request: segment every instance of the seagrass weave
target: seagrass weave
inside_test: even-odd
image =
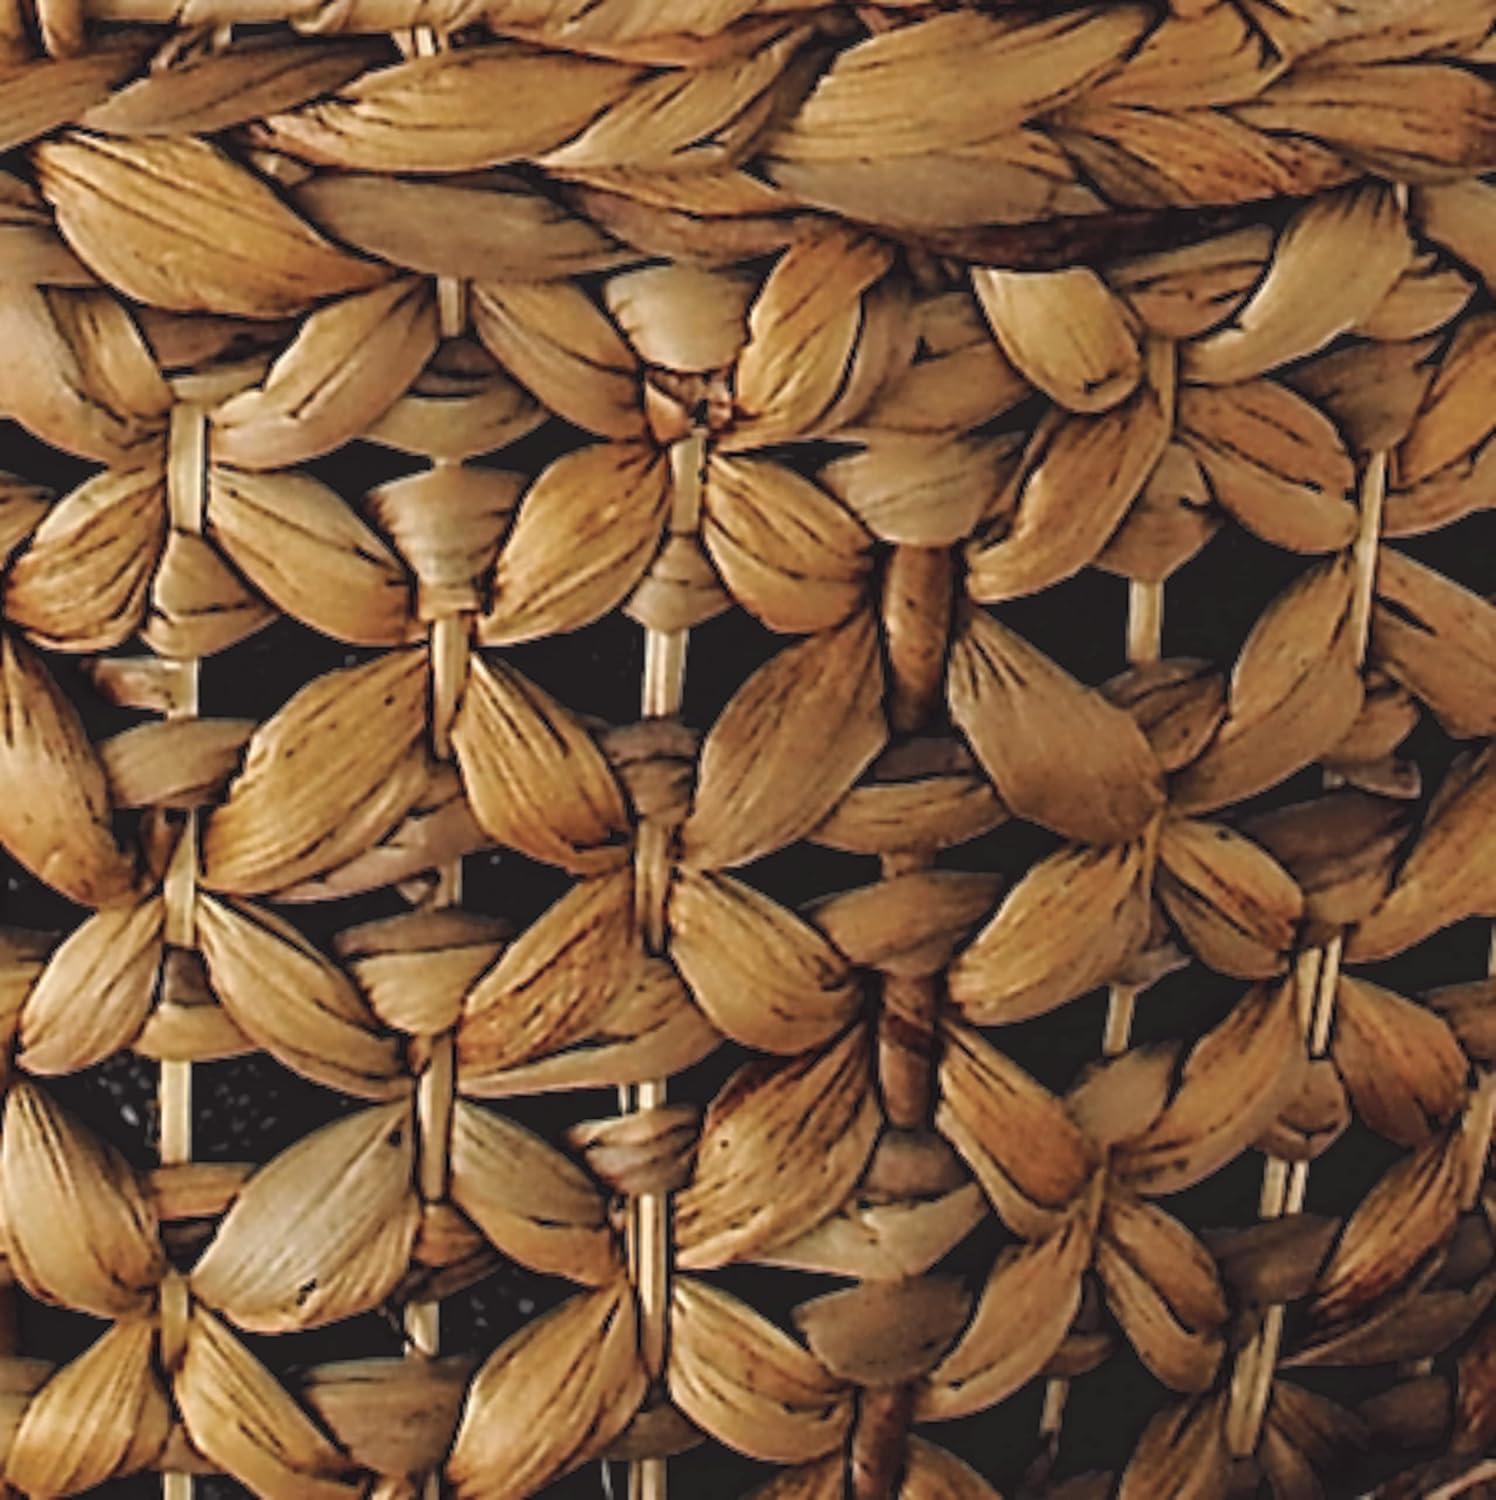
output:
[[[1496,0],[882,0],[0,0],[0,1012],[6,1059],[0,1141],[0,1491],[189,1500],[565,1500],[1222,1500],[1496,1496],[1496,976],[1496,307]]]

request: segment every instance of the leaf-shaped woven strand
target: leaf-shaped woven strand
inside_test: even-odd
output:
[[[863,1171],[878,1131],[879,1109],[872,1089],[868,1041],[857,1027],[832,1047],[784,1062],[752,1063],[739,1070],[715,1099],[704,1121],[695,1177],[677,1199],[677,1239],[679,1264],[690,1269],[707,1268],[746,1258],[814,1227],[842,1204]]]
[[[865,1281],[892,1280],[923,1275],[932,1270],[989,1212],[979,1185],[970,1182],[934,1198],[883,1202],[859,1190],[839,1210],[806,1234],[764,1252],[760,1263]]]
[[[273,318],[300,311],[321,298],[376,285],[388,277],[387,269],[356,259],[325,241],[282,204],[268,186],[207,142],[194,138],[114,138],[72,130],[38,145],[33,153],[41,188],[56,212],[59,227],[80,258],[103,279],[140,302],[176,310]]]
[[[8,632],[0,632],[0,786],[10,789],[0,801],[0,845],[42,881],[81,904],[97,907],[127,897],[136,883],[134,869],[115,841],[104,774],[76,713],[39,660]]]
[[[0,369],[0,408],[55,447],[104,463],[129,468],[159,462],[159,445],[173,397],[125,306],[108,292],[50,289],[18,283],[0,284],[0,342],[8,353]]]
[[[452,733],[452,741],[475,815],[490,836],[539,860],[558,865],[577,875],[596,875],[618,866],[626,855],[623,843],[629,828],[621,790],[596,745],[568,711],[538,687],[499,664],[474,655],[464,696]]]
[[[1334,551],[1351,545],[1357,530],[1354,465],[1335,426],[1317,407],[1275,381],[1257,380],[1220,387],[1184,387],[1178,402],[1179,435],[1186,448],[1197,458],[1215,501],[1250,531],[1271,544],[1302,552]]]
[[[442,52],[364,74],[335,98],[267,119],[257,132],[267,145],[311,161],[356,170],[383,172],[462,172],[541,155],[569,140],[626,93],[641,75],[636,67],[502,42]],[[496,98],[505,101],[502,111],[489,108]]]
[[[1358,962],[1368,962],[1407,950],[1427,936],[1470,915],[1496,913],[1496,844],[1489,835],[1496,815],[1496,748],[1488,747],[1472,762],[1456,763],[1447,777],[1390,892],[1351,934],[1346,957]]]
[[[780,631],[815,631],[838,626],[854,612],[864,592],[871,540],[861,524],[814,483],[782,465],[756,458],[715,455],[708,462],[704,484],[702,538],[731,596],[772,629]]]
[[[1133,718],[1078,682],[1036,648],[980,610],[969,609],[952,646],[948,686],[951,713],[1011,811],[1084,843],[1121,843],[1136,837],[1164,803],[1161,769]]]
[[[575,1297],[529,1324],[492,1354],[472,1383],[446,1473],[458,1500],[526,1500],[557,1474],[577,1466],[604,1450],[630,1421],[647,1391],[647,1378],[639,1359],[633,1291],[623,1279],[610,1288]]]
[[[767,145],[774,158],[850,164],[854,159],[924,154],[933,149],[976,147],[1003,135],[1035,115],[1053,110],[1118,65],[1156,18],[1142,4],[1091,7],[1035,20],[964,11],[944,14],[889,31],[841,52],[807,101]],[[983,81],[979,91],[952,85],[964,68]]]
[[[1295,772],[1331,748],[1353,724],[1363,701],[1353,618],[1353,574],[1350,553],[1342,553],[1307,570],[1268,606],[1250,633],[1233,671],[1226,719],[1214,741],[1200,758],[1180,773],[1171,790],[1171,799],[1182,811],[1207,811],[1250,796]]]
[[[642,965],[644,957],[634,918],[632,873],[625,870],[577,883],[511,943],[497,962],[478,978],[465,997],[456,1043],[463,1088],[480,1080],[486,1071],[505,1069],[563,1047],[583,1036]]]
[[[390,1100],[408,1091],[410,1084],[394,1039],[386,1036],[350,981],[288,923],[266,911],[226,904],[203,894],[197,902],[197,936],[212,988],[228,1013],[248,1037],[298,1073],[355,1097]]]
[[[838,228],[794,246],[778,260],[749,313],[749,340],[738,362],[735,395],[742,418],[739,426],[722,440],[722,451],[760,446],[813,432],[845,388],[864,316],[863,294],[884,276],[893,258],[889,246]]]
[[[1440,1134],[1394,1165],[1359,1203],[1321,1274],[1312,1306],[1313,1315],[1321,1322],[1336,1324],[1349,1320],[1386,1293],[1402,1286],[1425,1256],[1454,1232],[1466,1186],[1468,1146],[1461,1131],[1457,1128]]]
[[[4,75],[3,115],[0,119],[0,150],[7,153],[66,124],[100,100],[107,98],[112,88],[134,73],[143,61],[144,39],[117,36],[91,39],[93,43],[81,56],[60,56],[32,61],[30,45],[23,45],[24,67],[6,67]]]
[[[747,337],[746,311],[757,289],[756,279],[737,269],[717,270],[683,261],[648,266],[611,276],[602,290],[607,309],[644,363],[675,372],[705,373],[720,370],[734,363]]]
[[[162,955],[163,901],[157,892],[131,903],[112,906],[90,917],[56,949],[22,1007],[19,1033],[21,1066],[34,1075],[73,1073],[97,1063],[128,1046],[137,1037],[151,1009]]]
[[[1218,385],[1248,380],[1317,350],[1360,323],[1378,307],[1410,263],[1414,247],[1391,183],[1365,182],[1317,195],[1298,211],[1281,234],[1263,280],[1226,326],[1183,347],[1181,373],[1188,381]]]
[[[717,1048],[722,1038],[687,993],[674,967],[662,959],[648,958],[611,992],[600,1012],[567,1043],[500,1070],[479,1071],[463,1077],[463,1091],[479,1097],[499,1097],[564,1089],[609,1088],[669,1077],[697,1063]]]
[[[1414,1147],[1426,1140],[1437,1126],[1448,1123],[1462,1105],[1469,1062],[1449,1024],[1436,1012],[1370,982],[1342,975],[1338,984],[1333,1049],[1334,1060],[1359,1117],[1374,1130],[1403,1146]]]
[[[863,612],[835,631],[825,632],[784,651],[759,670],[737,692],[705,739],[693,809],[681,833],[685,861],[698,868],[712,869],[741,864],[801,839],[823,820],[886,743],[887,728],[882,709],[882,671],[873,619]],[[807,765],[807,746],[817,747],[813,761]]]
[[[8,1257],[19,1281],[34,1297],[106,1318],[126,1317],[146,1310],[167,1267],[159,1246],[155,1213],[128,1165],[111,1147],[92,1138],[37,1087],[23,1081],[12,1085],[7,1098],[0,1148],[0,1212],[5,1220]]]
[[[1140,1134],[1123,1141],[1114,1152],[1114,1166],[1120,1180],[1149,1196],[1179,1191],[1208,1176],[1256,1140],[1298,1090],[1302,1081],[1303,1051],[1291,980],[1252,988],[1226,1018],[1194,1046],[1185,1062],[1176,1093],[1160,1115]]]
[[[1460,738],[1496,734],[1496,605],[1392,547],[1379,553],[1370,653],[1372,661],[1430,707],[1450,734]]]
[[[671,1398],[697,1425],[734,1449],[771,1462],[802,1462],[840,1445],[851,1423],[852,1390],[829,1374],[800,1344],[734,1297],[696,1278],[680,1277],[672,1289],[672,1332],[668,1376]]]
[[[1233,1461],[1226,1442],[1224,1397],[1196,1398],[1156,1413],[1145,1429],[1123,1475],[1117,1500],[1153,1500],[1166,1495],[1172,1500],[1227,1500]]]
[[[934,1124],[965,1159],[1004,1222],[1019,1236],[1038,1239],[1055,1229],[1094,1176],[1097,1163],[1092,1146],[1070,1118],[1062,1103],[973,1029],[949,1019],[942,1026],[943,1044],[938,1066],[940,1093]]]
[[[907,1456],[901,1500],[1002,1500],[997,1491],[973,1469],[954,1455],[912,1434],[908,1440]]]
[[[409,1102],[402,1101],[361,1112],[308,1135],[259,1170],[240,1193],[191,1274],[191,1288],[199,1298],[243,1327],[261,1333],[286,1332],[347,1318],[379,1304],[406,1272],[421,1213],[412,1182],[414,1139]],[[356,1276],[355,1297],[339,1281]]]
[[[1044,859],[1022,877],[975,939],[951,964],[947,977],[950,998],[967,1019],[982,1025],[1004,1024],[1039,1016],[1111,979],[1146,939],[1149,926],[1148,857],[1141,841],[1098,848],[1072,846]]]
[[[544,169],[565,173],[614,168],[643,172],[703,172],[731,167],[760,130],[774,102],[776,82],[808,34],[801,28],[780,36],[770,32],[769,43],[705,66],[660,72],[635,85],[587,129],[560,148],[538,158]]]
[[[1304,896],[1293,879],[1264,849],[1224,825],[1197,820],[1177,819],[1166,822],[1160,840],[1159,893],[1165,908],[1197,956],[1212,969],[1238,977],[1265,978],[1285,971],[1304,908]]]
[[[377,39],[320,40],[311,48],[300,38],[281,40],[273,36],[255,39],[262,44],[237,45],[228,51],[178,55],[170,68],[152,72],[117,91],[81,116],[80,123],[90,130],[117,136],[146,135],[210,135],[290,107],[338,88],[384,56]]]
[[[105,472],[88,481],[51,508],[5,580],[4,613],[40,645],[53,650],[100,652],[118,645],[138,630],[144,617],[150,578],[164,543],[166,528],[165,477],[158,464],[134,470]]]
[[[817,930],[773,900],[726,876],[687,870],[680,871],[669,898],[671,954],[701,1008],[720,1032],[755,1050],[790,1054],[822,1045],[850,1022],[862,1002],[861,988],[848,963]]]
[[[1221,1331],[1229,1312],[1214,1262],[1193,1234],[1175,1218],[1123,1191],[1114,1191],[1103,1208],[1097,1247],[1097,1270],[1115,1316],[1144,1363],[1165,1384],[1176,1390],[1199,1391],[1209,1388],[1226,1347]]]
[[[283,611],[323,634],[358,645],[397,645],[411,638],[414,621],[411,583],[394,552],[334,492],[307,474],[259,474],[215,464],[210,472],[208,522],[211,533],[239,569]]]
[[[598,1087],[665,1077],[701,1059],[719,1043],[718,1034],[689,998],[670,963],[645,956],[635,915],[632,871],[624,870],[580,882],[523,932],[468,992],[457,1034],[458,1082],[463,1093],[485,1097],[563,1088]]]
[[[275,617],[275,611],[228,564],[221,553],[200,535],[175,529],[168,533],[165,548],[152,583],[149,615],[142,637],[159,654],[180,659],[212,654],[227,649],[262,628]]]
[[[1485,80],[1464,68],[1434,63],[1399,62],[1397,66],[1369,63],[1294,69],[1254,99],[1233,107],[1233,116],[1260,131],[1314,137],[1375,171],[1406,182],[1437,181],[1490,168],[1496,161],[1496,115]]]
[[[1000,1403],[1038,1374],[1060,1346],[1080,1304],[1082,1277],[1091,1256],[1094,1229],[1086,1212],[1076,1211],[1040,1240],[1002,1251],[990,1274],[974,1316],[956,1346],[920,1384],[915,1404],[919,1420],[938,1421],[963,1417]]]
[[[454,1116],[451,1149],[451,1198],[492,1242],[508,1256],[531,1269],[564,1276],[588,1285],[607,1285],[620,1271],[617,1248],[607,1222],[606,1201],[600,1188],[581,1168],[526,1129],[486,1109],[458,1100]]]
[[[472,317],[475,331],[500,364],[547,407],[570,422],[605,437],[624,440],[642,438],[645,428],[638,360],[612,321],[577,287],[569,283],[478,282],[472,289]]]
[[[567,209],[517,176],[493,171],[454,179],[417,179],[331,170],[311,177],[291,190],[292,201],[323,231],[377,259],[427,275],[520,282],[601,270],[631,258],[605,231]]]
[[[193,1445],[223,1471],[262,1495],[295,1495],[298,1500],[356,1500],[364,1485],[342,1477],[354,1468],[282,1387],[211,1312],[195,1306],[191,1313],[185,1355],[174,1385],[176,1402]]]
[[[396,826],[427,788],[431,764],[425,743],[428,688],[425,653],[413,650],[391,652],[360,666],[324,675],[301,690],[252,736],[244,765],[225,802],[208,818],[203,837],[203,881],[210,888],[244,895],[273,891],[334,868],[375,845]]]
[[[1085,268],[1032,272],[976,267],[972,273],[973,287],[1005,356],[1023,376],[1067,410],[1092,413],[1106,410],[1127,399],[1143,375],[1143,355],[1125,307],[1095,272]]]
[[[489,645],[507,644],[574,631],[617,607],[639,581],[660,542],[671,499],[669,466],[658,452],[643,445],[599,444],[565,456],[548,466],[527,493],[492,575],[493,604],[478,622],[478,639]]]
[[[47,1496],[75,1494],[147,1467],[164,1449],[171,1424],[171,1410],[152,1367],[157,1333],[151,1319],[131,1318],[116,1324],[82,1354],[61,1368],[31,1400],[15,1432],[3,1472],[7,1483],[28,1495]]]
[[[989,602],[1036,592],[1069,577],[1096,560],[1140,493],[1168,446],[1173,426],[1173,348],[1155,343],[1148,349],[1147,378],[1122,404],[1104,413],[1056,415],[1040,425],[1028,447],[1020,470],[1012,483],[1018,509],[1010,529],[996,541],[968,548],[968,591],[974,599]]]
[[[1496,363],[1496,314],[1482,313],[1460,321],[1408,428],[1399,434],[1401,441],[1392,456],[1390,475],[1394,489],[1406,489],[1448,475],[1459,481],[1471,476],[1476,459],[1487,448],[1496,420],[1488,404],[1480,401],[1480,393]]]
[[[341,299],[310,314],[286,350],[274,362],[264,383],[233,395],[212,413],[212,446],[214,461],[256,470],[286,467],[327,453],[369,430],[414,381],[438,346],[436,302],[428,281],[400,279]]]

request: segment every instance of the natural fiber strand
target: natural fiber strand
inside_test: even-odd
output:
[[[1496,1429],[1496,961],[1496,607],[1490,558],[1496,345],[1496,7],[1491,0],[1198,0],[1053,6],[781,4],[781,0],[379,0],[0,0],[0,418],[0,837],[15,899],[2,928],[0,1478],[16,1494],[71,1495],[141,1475],[183,1500],[219,1477],[270,1500],[565,1499],[627,1475],[630,1500],[1115,1500],[1458,1496],[1487,1488]],[[317,1102],[298,1136],[250,1160],[219,1160],[203,1124],[217,1066],[259,1059]],[[154,1155],[86,1106],[104,1065],[159,1064]],[[81,1353],[30,1345],[49,1317],[92,1319]],[[480,1332],[470,1299],[511,1280],[527,1299]],[[279,639],[273,686],[245,665]]]

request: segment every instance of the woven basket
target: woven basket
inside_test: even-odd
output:
[[[0,1155],[0,1490],[14,1494],[413,1500],[629,1495],[635,1500],[1217,1500],[1496,1495],[1496,987],[1488,963],[1496,881],[1496,181],[1496,0],[1119,0],[974,6],[958,0],[0,0],[0,833],[11,891],[0,946],[7,1071]]]

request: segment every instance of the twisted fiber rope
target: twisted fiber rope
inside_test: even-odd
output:
[[[604,1454],[631,1462],[635,1494],[654,1497],[697,1432],[785,1469],[761,1497],[987,1497],[992,1486],[910,1426],[959,1419],[1048,1380],[1036,1494],[1305,1495],[1380,1433],[1472,1460],[1492,1443],[1492,981],[1396,995],[1367,968],[1495,905],[1496,611],[1398,545],[1492,505],[1490,6],[1109,6],[1050,13],[732,6],[165,14],[46,9],[11,20],[0,133],[23,152],[0,183],[0,410],[101,471],[66,497],[7,479],[0,501],[1,844],[88,916],[69,934],[5,933],[0,988],[17,1047],[0,1142],[0,1221],[18,1285],[111,1326],[69,1366],[6,1358],[5,1480],[26,1494],[69,1494],[137,1470],[228,1473],[261,1495],[522,1497]],[[45,1085],[128,1047],[162,1062],[167,1111],[181,1122],[190,1065],[255,1049],[368,1105],[258,1168],[195,1163],[180,1129],[143,1174],[60,1110]],[[1230,663],[1163,655],[1165,584],[1224,526],[1306,559]],[[507,645],[573,631],[620,608],[647,633],[641,720],[608,727],[573,713],[505,662]],[[370,656],[309,683],[265,723],[197,717],[196,666],[283,614]],[[1078,682],[1010,626],[1003,607],[1097,566],[1130,581],[1129,670],[1098,689]],[[1174,1396],[1116,1475],[1054,1482],[1065,1388],[1125,1343]],[[434,1306],[505,1256],[579,1288],[481,1365],[443,1356]],[[393,1300],[410,1307],[411,1356],[274,1379],[233,1332],[292,1333]],[[790,638],[702,735],[679,721],[689,631],[733,607]],[[1106,985],[1114,994],[1099,1065],[1056,1096],[1002,1052],[1002,1031]],[[462,910],[461,859],[496,847],[563,868],[575,885],[526,931]],[[795,913],[730,872],[805,839],[879,859],[879,880]],[[1229,1015],[1188,1044],[1129,1044],[1152,983],[1187,962],[1243,982]],[[1355,1118],[1406,1153],[1346,1218],[1303,1213],[1304,1175]],[[1204,1237],[1162,1203],[1257,1150],[1269,1159],[1260,1225]],[[791,1335],[707,1274],[752,1262],[833,1273],[850,1287],[801,1305]],[[547,1142],[481,1101],[599,1086],[623,1090],[619,1113]],[[426,463],[354,505],[297,466],[364,438]],[[1061,839],[1013,886],[936,860],[1013,819]],[[397,887],[411,910],[346,930],[328,955],[273,908]],[[95,745],[56,682],[50,656],[77,654],[110,700],[157,717]],[[1294,1379],[1299,1366],[1404,1363],[1407,1378],[1353,1412]],[[478,464],[552,415],[596,439],[529,476]],[[758,1055],[699,1117],[662,1085],[728,1039]],[[1428,799],[1398,748],[1425,715],[1470,749]],[[975,1300],[939,1264],[992,1215],[1010,1238]],[[1322,796],[1254,815],[1232,810],[1312,765],[1331,781]],[[223,27],[288,18],[300,29],[425,32],[340,42]],[[207,1220],[207,1248],[185,1273],[162,1250]]]

